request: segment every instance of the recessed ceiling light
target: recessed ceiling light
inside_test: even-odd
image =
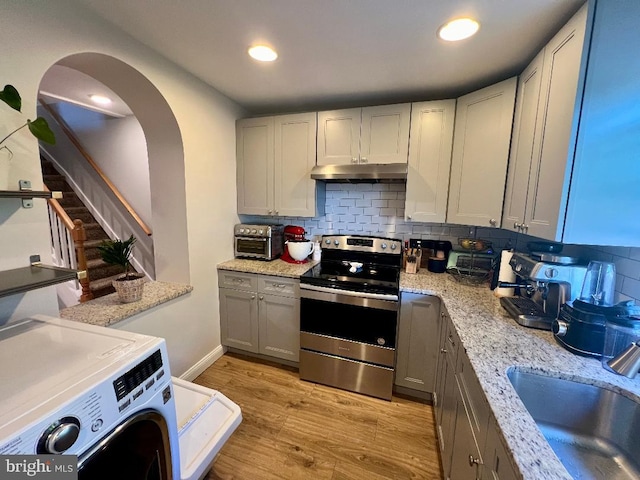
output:
[[[278,57],[277,52],[271,48],[265,45],[257,45],[249,48],[248,52],[251,57],[259,61],[268,62],[275,61]]]
[[[442,26],[438,31],[438,36],[442,39],[448,41],[456,41],[465,39],[475,34],[479,28],[479,23],[471,18],[460,18],[449,22]]]
[[[111,99],[107,97],[102,95],[93,94],[88,97],[95,103],[101,105],[108,105],[112,103]]]

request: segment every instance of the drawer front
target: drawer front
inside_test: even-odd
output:
[[[225,271],[218,270],[218,285],[220,287],[231,288],[248,291],[257,291],[258,281],[258,276],[253,274]]]
[[[490,414],[490,409],[488,402],[475,373],[467,357],[466,353],[463,351],[458,354],[458,364],[456,369],[465,404],[467,405],[472,428],[480,450],[483,451],[486,443],[486,434],[489,422]]]
[[[285,277],[269,276],[263,276],[258,276],[258,292],[263,293],[291,297],[295,297],[299,298],[299,280]]]

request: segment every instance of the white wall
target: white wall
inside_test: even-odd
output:
[[[135,116],[120,118],[113,117],[70,104],[56,103],[57,111],[74,132],[87,152],[147,225],[152,228],[152,216],[149,173],[149,162],[145,137],[141,126]],[[57,157],[55,146],[47,148]]]
[[[155,256],[160,257],[158,278],[170,281],[173,257],[188,262],[188,269],[177,269],[181,281],[187,281],[195,287],[191,294],[152,311],[152,317],[145,316],[140,326],[143,330],[153,323],[168,339],[172,373],[180,375],[220,346],[216,263],[232,258],[233,252],[229,236],[236,221],[235,154],[235,119],[243,115],[240,108],[224,96],[124,34],[83,12],[79,6],[63,0],[52,2],[25,2],[18,0],[5,0],[0,5],[2,23],[3,53],[0,57],[0,68],[4,82],[14,84],[23,95],[23,113],[33,119],[36,108],[35,101],[39,82],[48,68],[63,58],[76,53],[94,52],[112,56],[130,65],[154,84],[171,109],[179,126],[183,144],[181,148],[172,144],[164,147],[169,151],[180,148],[185,164],[186,218],[176,219],[174,212],[154,212],[154,231],[160,229],[167,238],[158,248]],[[37,201],[34,209],[20,209],[18,200],[2,200],[0,204],[0,270],[26,265],[30,254],[39,253],[44,259],[49,257],[48,225],[44,201]],[[57,312],[55,289],[51,287],[42,292],[0,299],[1,321],[12,320],[29,314]],[[37,144],[26,132],[17,138],[13,148],[19,161],[20,178],[31,178],[36,189],[42,186]],[[188,247],[182,251],[171,251],[172,221],[184,224],[188,235]],[[0,134],[18,126],[23,117],[4,108],[0,112]],[[131,329],[137,329],[136,319],[131,319]],[[179,179],[165,178],[168,184]]]

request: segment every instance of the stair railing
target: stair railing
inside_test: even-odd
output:
[[[53,261],[57,266],[79,270],[87,271],[87,264],[84,243],[86,240],[86,232],[82,220],[78,219],[72,221],[57,200],[57,199],[47,199],[47,204],[49,216],[50,229],[52,240],[52,253]],[[79,280],[81,291],[79,301],[83,303],[94,298],[90,288],[90,281],[88,275]],[[48,191],[47,186],[42,187]]]
[[[47,111],[60,127],[61,129],[85,160],[91,166],[122,205],[129,213],[134,220],[146,235],[151,236],[152,232],[151,230],[127,201],[117,188],[106,175],[82,145],[71,129],[60,115],[49,105],[41,97],[38,100],[41,106]]]

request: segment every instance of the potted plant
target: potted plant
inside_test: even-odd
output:
[[[137,301],[142,298],[144,280],[144,276],[131,271],[131,267],[130,260],[136,239],[132,234],[128,239],[124,241],[117,239],[104,241],[97,247],[100,253],[102,260],[108,264],[121,266],[124,274],[112,281],[112,283],[122,303],[128,303]]]
[[[49,127],[45,119],[41,117],[38,117],[32,121],[28,119],[24,124],[12,131],[0,140],[0,153],[3,153],[0,157],[0,190],[5,190],[10,186],[8,181],[10,162],[13,156],[13,152],[4,144],[9,138],[24,127],[28,127],[29,131],[38,139],[50,144],[55,144],[55,136]],[[5,85],[4,89],[0,93],[0,100],[16,111],[21,112],[22,103],[20,95],[15,87],[11,85]]]

